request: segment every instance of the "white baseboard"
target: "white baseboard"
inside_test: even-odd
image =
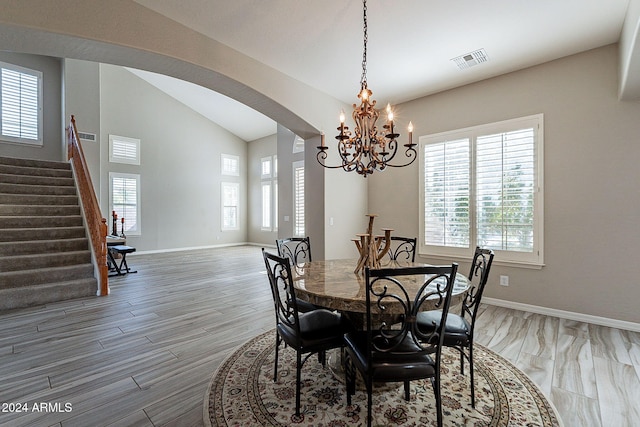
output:
[[[503,300],[485,297],[481,302],[491,305],[509,308],[540,314],[571,320],[578,321],[625,330],[640,332],[640,323],[631,322],[580,313],[560,310]]]
[[[225,247],[240,246],[246,246],[246,245],[272,248],[276,248],[275,244],[263,244],[247,242],[241,242],[237,243],[233,243],[214,245],[191,247],[175,248],[155,250],[141,251],[137,251],[133,253],[129,254],[129,256],[143,255],[148,254],[164,253],[186,251],[205,249],[221,248]]]

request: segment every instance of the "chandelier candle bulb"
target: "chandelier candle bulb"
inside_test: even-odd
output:
[[[408,131],[409,145],[413,144],[412,143],[412,140],[413,126],[411,121],[410,120],[408,127]]]

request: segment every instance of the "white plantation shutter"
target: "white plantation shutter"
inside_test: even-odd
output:
[[[271,182],[267,181],[262,183],[262,228],[270,230],[271,228],[271,209],[272,191]]]
[[[222,182],[222,230],[235,230],[239,228],[239,183],[234,183]]]
[[[140,165],[140,140],[138,139],[113,135],[109,135],[110,149],[109,160],[110,162]]]
[[[293,165],[294,204],[294,236],[299,237],[305,237],[305,195],[304,187],[305,183],[304,172],[304,162],[295,162]]]
[[[270,178],[272,175],[272,158],[270,157],[266,157],[261,159],[261,176],[263,179],[266,178]]]
[[[542,170],[543,149],[542,114],[434,135],[420,137],[421,172],[422,180],[420,186],[422,207],[420,230],[421,236],[420,255],[469,258],[475,245],[496,250],[496,260],[524,265],[543,266],[542,242],[543,238],[543,212]]]
[[[121,219],[125,218],[124,229],[126,235],[141,235],[140,218],[140,192],[139,190],[140,176],[132,174],[110,173],[110,194],[112,210],[114,210],[118,216],[118,230],[120,230],[121,224]]]
[[[277,232],[278,226],[278,181],[274,179],[273,186],[273,212],[274,210],[273,219],[273,227]],[[276,162],[276,166],[277,168],[277,164]]]
[[[428,245],[458,247],[469,248],[469,219],[470,173],[469,139],[461,139],[452,141],[426,145],[424,149],[424,167],[425,173],[424,198],[425,202],[424,207],[425,229],[424,242]]]
[[[476,169],[477,241],[480,246],[497,250],[528,252],[533,252],[535,179],[535,140],[533,127],[514,131],[478,137],[476,148]]]
[[[224,175],[235,176],[239,176],[239,156],[226,154],[221,154],[221,174]]]
[[[32,144],[42,145],[42,138],[41,134],[42,124],[41,106],[42,100],[42,73],[37,71],[15,66],[10,64],[0,63],[0,77],[1,119],[0,124],[2,137],[7,140]]]
[[[277,155],[261,158],[260,167],[262,194],[262,222],[261,229],[264,231],[276,231],[278,227],[278,201],[277,166]]]

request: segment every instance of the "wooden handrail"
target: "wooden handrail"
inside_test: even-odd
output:
[[[74,116],[72,115],[67,131],[67,140],[68,158],[72,163],[75,172],[78,188],[82,202],[85,216],[89,230],[91,242],[98,266],[99,295],[107,295],[109,291],[108,286],[107,249],[106,237],[108,231],[106,218],[102,217],[98,201],[94,189],[83,151],[80,145]]]

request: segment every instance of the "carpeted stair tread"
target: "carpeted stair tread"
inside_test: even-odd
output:
[[[4,173],[0,173],[0,183],[12,184],[31,185],[60,186],[74,187],[75,183],[72,177],[41,176],[25,175]]]
[[[24,205],[14,204],[12,205],[0,205],[0,216],[60,216],[81,215],[80,206],[76,204],[70,205]]]
[[[0,257],[0,271],[4,272],[37,269],[44,269],[53,267],[68,266],[89,263],[91,262],[91,253],[88,249],[81,251],[71,251],[56,253],[43,253],[16,255]]]
[[[46,240],[41,240],[0,242],[0,256],[8,256],[23,255],[43,253],[56,253],[74,251],[81,251],[89,249],[89,245],[88,239],[84,237],[77,238]]]
[[[6,174],[25,175],[37,176],[50,177],[57,177],[68,178],[73,176],[71,169],[47,168],[27,167],[19,166],[15,166],[0,164],[0,173]]]
[[[29,224],[31,228],[47,228],[68,227],[83,226],[82,216],[78,215],[72,215],[70,216],[54,216],[50,217],[46,216],[0,216],[0,229],[20,228],[27,224]]]
[[[0,193],[8,194],[27,195],[76,195],[76,190],[74,186],[58,185],[49,185],[27,184],[6,183],[0,182]]]
[[[6,271],[0,272],[0,289],[15,288],[48,283],[88,278],[93,278],[93,273],[94,269],[92,263],[84,264],[36,269],[16,271]]]
[[[55,161],[47,160],[31,159],[8,157],[0,156],[0,165],[6,165],[14,167],[40,168],[51,169],[55,169],[70,170],[70,164],[66,162]]]
[[[77,195],[52,195],[32,194],[26,195],[22,194],[0,193],[0,204],[9,204],[32,205],[75,205],[79,203]]]
[[[40,305],[70,299],[97,295],[97,280],[92,277],[86,278],[49,283],[37,285],[29,285],[18,289],[14,288],[0,289],[0,310],[6,310],[18,307],[24,307]]]
[[[84,226],[76,226],[74,227],[40,228],[15,228],[2,230],[0,234],[0,241],[23,241],[42,240],[61,239],[86,237]]]

